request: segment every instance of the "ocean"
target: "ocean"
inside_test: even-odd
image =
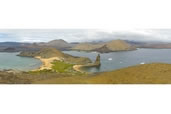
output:
[[[40,60],[34,58],[24,57],[16,56],[20,53],[12,53],[0,52],[0,70],[2,70],[7,69],[5,70],[12,69],[16,70],[27,71],[32,70],[40,67],[41,63],[42,64]]]
[[[146,49],[140,48],[140,49],[133,51],[126,51],[118,52],[106,53],[100,54],[101,56],[101,66],[98,68],[91,68],[85,69],[86,71],[91,72],[101,72],[114,70],[127,67],[141,64],[156,63],[170,63],[171,65],[171,49]],[[0,55],[0,70],[7,69],[12,69],[26,71],[32,70],[40,67],[41,63],[42,64],[40,60],[34,58],[24,57],[20,57],[16,55],[20,53],[9,53],[1,52]],[[98,53],[97,52],[93,52],[75,51],[62,51],[65,53],[76,56],[88,57],[89,58],[94,62]]]
[[[84,69],[90,72],[101,72],[114,70],[122,68],[125,68],[130,66],[142,64],[155,63],[170,63],[171,65],[171,49],[151,49],[141,48],[134,51],[128,51],[116,52],[100,54],[101,56],[101,67],[99,68],[92,68]],[[64,53],[70,54],[76,56],[88,57],[93,61],[95,61],[96,57],[98,53],[96,52],[92,52],[74,51],[64,51]]]

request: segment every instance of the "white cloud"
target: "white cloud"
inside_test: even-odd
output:
[[[12,29],[10,30],[6,29],[2,30],[1,28],[0,33],[0,41],[9,41],[28,42],[45,42],[56,39],[63,39],[69,42],[85,42],[97,40],[106,40],[121,39],[128,40],[147,41],[171,41],[171,30],[167,29],[149,29],[145,30],[141,29],[124,30],[100,29],[56,29]]]

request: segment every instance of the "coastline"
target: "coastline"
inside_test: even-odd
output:
[[[86,71],[81,70],[82,67],[84,67],[84,65],[75,65],[74,64],[73,69],[78,72],[84,73]]]
[[[61,59],[57,57],[54,57],[46,59],[39,57],[41,56],[37,56],[33,58],[38,59],[42,62],[42,65],[38,68],[31,71],[35,71],[46,70],[44,69],[48,70],[51,70],[52,68],[52,64],[51,64],[54,60],[58,60],[61,61]],[[80,69],[85,66],[83,65],[75,65],[73,66],[73,70],[74,70],[78,72],[84,73],[86,72]]]
[[[52,68],[52,64],[51,63],[55,60],[62,60],[60,58],[56,57],[54,57],[46,59],[39,57],[41,56],[37,56],[33,58],[38,59],[42,62],[42,65],[38,68],[34,70],[31,71],[38,71],[47,69],[48,70],[52,69],[51,66]]]

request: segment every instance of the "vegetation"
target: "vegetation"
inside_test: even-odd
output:
[[[139,65],[135,66],[108,72],[93,74],[85,74],[74,72],[76,73],[59,73],[51,71],[51,72],[45,70],[43,71],[29,73],[31,72],[14,73],[0,72],[0,83],[18,83],[18,84],[22,83],[22,84],[26,83],[45,84],[171,84],[171,64],[153,63],[154,64],[149,64]],[[66,66],[65,68],[69,68],[68,64],[63,66]],[[64,63],[59,63],[62,64]]]
[[[60,73],[73,72],[74,72],[73,68],[73,64],[66,63],[63,61],[55,61],[51,63],[53,64],[52,69],[53,70]]]
[[[42,69],[44,70],[39,70],[31,71],[27,72],[33,75],[36,74],[42,74],[51,73],[55,71],[48,69]]]

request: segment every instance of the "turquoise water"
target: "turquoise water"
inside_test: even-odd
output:
[[[117,52],[107,53],[101,54],[101,67],[99,68],[92,68],[86,69],[87,71],[92,72],[96,72],[111,71],[111,70],[123,68],[139,64],[154,63],[154,62],[165,63],[171,63],[171,49],[140,49],[133,51],[129,51]],[[88,52],[70,51],[63,51],[66,53],[76,56],[88,57],[93,61],[95,60],[98,53],[94,52]]]
[[[42,64],[40,60],[32,58],[24,57],[15,56],[20,53],[9,53],[1,52],[0,55],[0,70],[8,69],[12,69],[26,71],[35,69],[40,67],[41,63]]]

